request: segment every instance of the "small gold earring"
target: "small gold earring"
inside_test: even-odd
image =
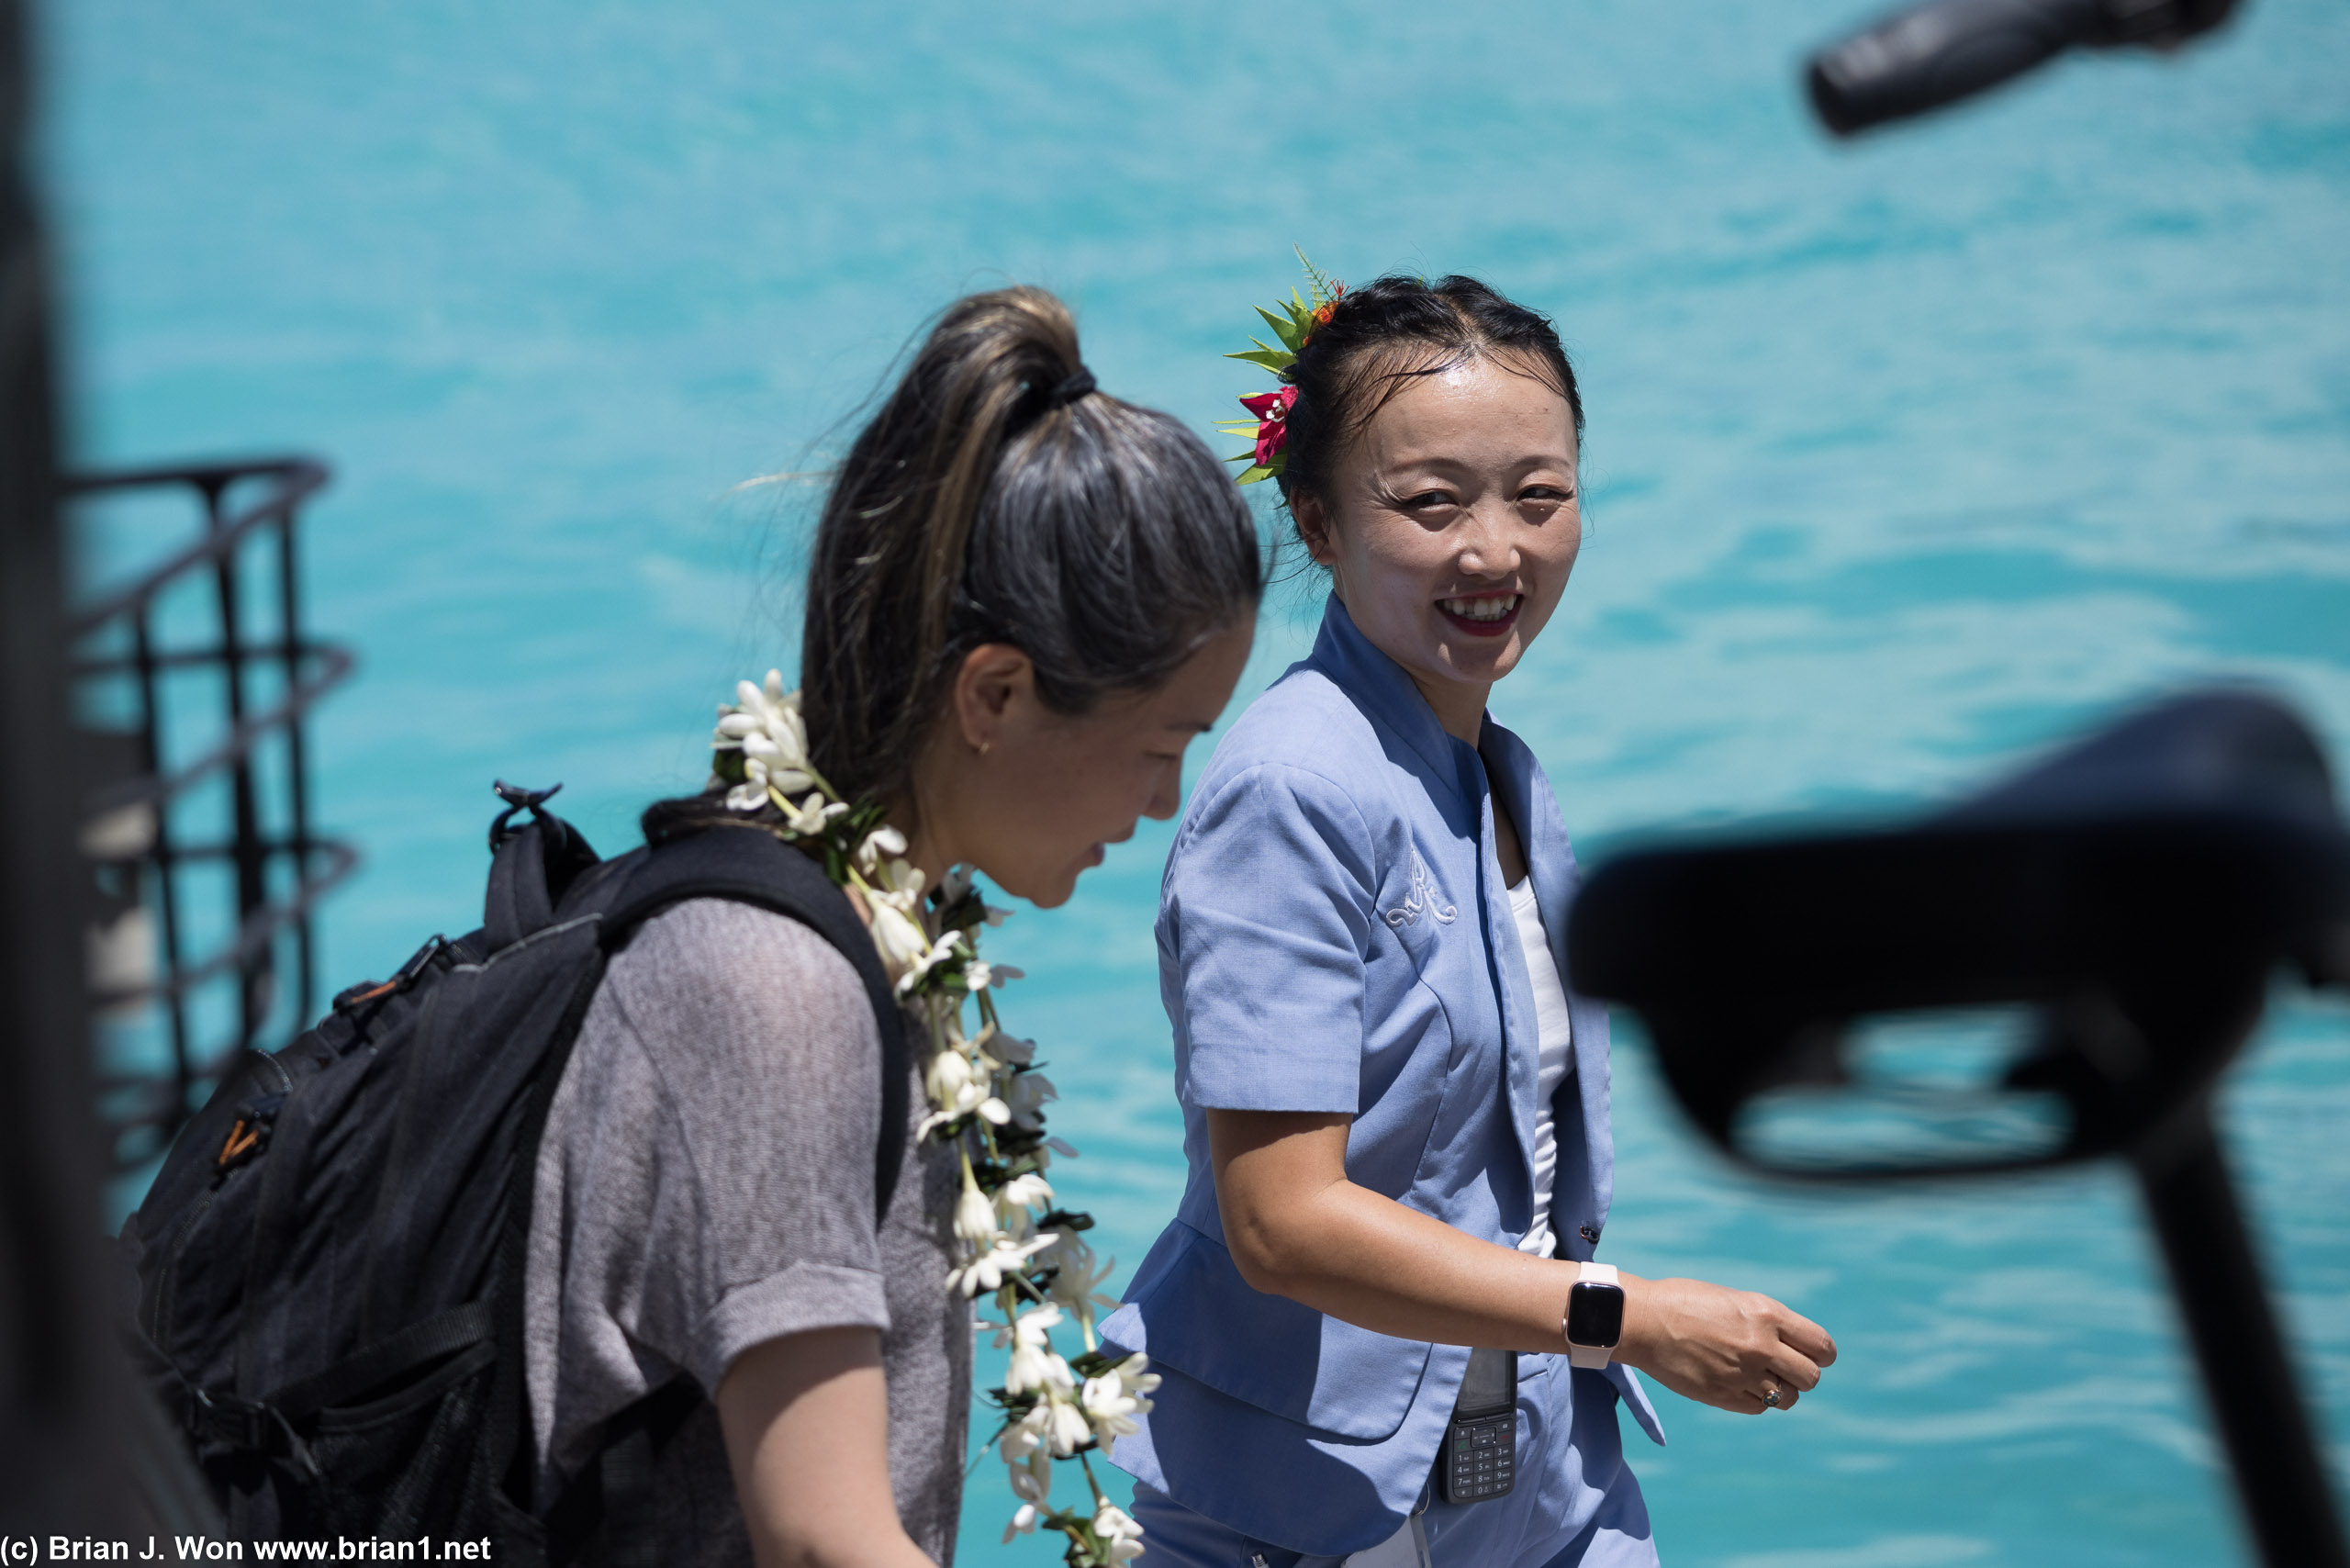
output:
[[[978,748],[979,754],[984,756],[990,751],[992,743],[990,739],[979,743]]]

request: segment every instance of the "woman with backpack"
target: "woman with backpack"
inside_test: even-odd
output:
[[[1578,554],[1581,397],[1551,323],[1471,279],[1389,277],[1348,293],[1316,276],[1315,297],[1267,314],[1282,341],[1241,355],[1280,375],[1279,389],[1246,400],[1257,444],[1248,478],[1277,477],[1304,547],[1332,581],[1317,644],[1234,724],[1196,784],[1163,879],[1158,937],[1192,1172],[1177,1215],[1143,1262],[1104,1339],[1150,1357],[1163,1385],[1113,1459],[1137,1478],[1135,1506],[1158,1568],[1322,1568],[1340,1562],[1537,1568],[1656,1562],[1645,1505],[1620,1448],[1617,1406],[1663,1440],[1634,1366],[1686,1396],[1747,1415],[1792,1406],[1836,1354],[1819,1327],[1770,1298],[1693,1280],[1642,1280],[1595,1260],[1613,1185],[1606,1010],[1565,988],[1562,937],[1578,876],[1557,802],[1539,764],[1485,709],[1556,609]]]
[[[1151,1388],[1139,1358],[1059,1354],[1050,1330],[1074,1317],[1090,1344],[1095,1269],[1051,1182],[1040,1107],[1050,1092],[1020,1042],[998,1025],[976,935],[992,919],[959,867],[1048,908],[1142,818],[1174,814],[1186,743],[1216,721],[1248,657],[1263,572],[1257,532],[1225,470],[1184,426],[1096,390],[1065,307],[1045,292],[1014,287],[950,307],[846,455],[824,504],[809,569],[800,693],[748,683],[720,722],[711,791],[646,813],[648,839],[760,833],[806,849],[852,902],[887,967],[912,1054],[898,1118],[885,1121],[884,1028],[857,966],[809,925],[744,902],[693,898],[650,918],[610,961],[550,1106],[537,1160],[523,1302],[539,1509],[601,1518],[589,1558],[701,1564],[946,1564],[952,1559],[966,1459],[974,1299],[1022,1315],[1000,1332],[1014,1350],[1003,1439],[1024,1528],[1043,1524],[1102,1563],[1134,1556],[1133,1521],[1098,1496],[1052,1495],[1053,1461],[1132,1427]],[[899,1170],[885,1208],[877,1213],[876,1153]]]

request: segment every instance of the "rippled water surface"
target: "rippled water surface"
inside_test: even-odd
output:
[[[426,933],[472,924],[492,775],[552,781],[599,843],[623,845],[643,801],[698,782],[709,706],[742,673],[792,663],[800,486],[737,483],[822,465],[845,420],[921,318],[963,289],[1019,278],[1066,293],[1104,386],[1206,426],[1255,374],[1216,358],[1292,278],[1292,241],[1345,279],[1392,268],[1475,273],[1558,317],[1585,378],[1590,541],[1563,612],[1495,706],[1534,743],[1588,852],[1637,827],[1934,798],[2137,698],[2207,676],[2251,677],[2290,694],[2340,747],[2350,724],[2350,12],[2330,0],[2255,0],[2227,37],[2174,59],[2084,62],[1930,126],[1832,148],[1798,114],[1793,62],[1852,13],[1831,0],[1239,9],[1174,6],[359,3],[322,8],[82,0],[47,6],[47,98],[80,452],[94,462],[296,448],[337,466],[308,537],[312,613],[364,660],[319,722],[319,795],[369,860],[327,918],[328,979],[386,970]],[[1790,1417],[1745,1421],[1664,1398],[1673,1447],[1637,1454],[1668,1562],[1757,1568],[2211,1562],[2239,1551],[2222,1473],[2129,1189],[2102,1170],[1986,1188],[1827,1200],[1753,1185],[1692,1142],[1628,1026],[1618,1053],[1616,1261],[1765,1288],[1830,1325],[1844,1350],[1828,1387]],[[1077,1187],[1130,1263],[1172,1207],[1182,1167],[1148,932],[1165,829],[1113,851],[1067,909],[1015,920],[998,946],[1034,977],[1009,999],[1054,1058]],[[2231,1085],[2226,1121],[2338,1462],[2350,1446],[2350,1011],[2286,994]],[[1007,1504],[990,1466],[973,1489],[962,1561],[1042,1562],[1049,1548],[994,1543]],[[1303,649],[1313,613],[1301,594],[1269,613],[1245,695]],[[100,575],[134,545],[94,546]]]

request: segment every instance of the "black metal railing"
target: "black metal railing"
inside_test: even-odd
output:
[[[89,937],[92,984],[102,1021],[98,1108],[118,1170],[134,1170],[163,1149],[239,1050],[270,1047],[307,1025],[316,1012],[314,907],[357,865],[353,848],[313,831],[305,715],[352,668],[348,651],[304,634],[297,545],[300,508],[329,478],[319,463],[291,458],[122,471],[69,480],[68,505],[82,512],[185,497],[200,511],[195,537],[129,584],[104,594],[72,618],[73,669],[84,734],[99,754],[81,843],[98,877],[102,913]]]

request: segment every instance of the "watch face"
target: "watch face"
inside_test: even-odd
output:
[[[1620,1340],[1625,1294],[1619,1286],[1583,1281],[1571,1289],[1566,1322],[1566,1338],[1572,1345],[1613,1347]]]

